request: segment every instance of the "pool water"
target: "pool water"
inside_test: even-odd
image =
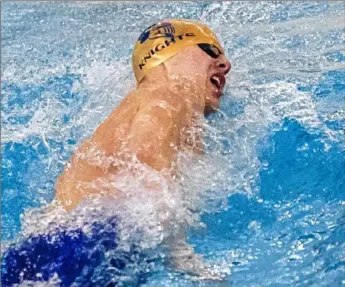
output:
[[[214,266],[226,274],[223,282],[197,282],[158,263],[154,267],[144,286],[345,286],[345,216],[345,140],[344,136],[345,114],[345,97],[344,2],[313,2],[309,1],[259,2],[173,2],[147,2],[1,2],[2,23],[1,94],[2,177],[1,182],[1,238],[3,245],[38,228],[37,218],[24,215],[25,211],[48,204],[54,197],[54,185],[65,164],[80,142],[88,137],[135,84],[131,69],[130,57],[134,43],[141,31],[162,18],[186,18],[203,21],[217,33],[232,64],[220,112],[207,119],[206,128],[207,160],[200,166],[196,165],[192,168],[186,164],[188,200],[194,200],[195,216],[199,228],[190,228],[188,241]]]

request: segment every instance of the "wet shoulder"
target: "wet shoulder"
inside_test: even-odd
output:
[[[111,153],[116,152],[119,148],[121,144],[126,138],[130,125],[138,110],[139,104],[137,98],[133,92],[128,94],[103,122],[96,130],[91,140],[92,142],[97,144],[101,148],[107,152]]]

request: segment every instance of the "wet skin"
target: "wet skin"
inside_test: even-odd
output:
[[[186,48],[163,64],[152,69],[136,89],[128,94],[101,125],[96,130],[92,137],[84,141],[79,147],[56,182],[56,198],[68,212],[75,208],[85,196],[94,194],[103,193],[121,199],[121,193],[103,183],[125,168],[123,164],[115,164],[108,159],[115,156],[124,163],[129,155],[135,155],[139,161],[159,171],[171,169],[177,151],[187,148],[197,153],[202,153],[201,134],[194,129],[198,124],[198,119],[217,110],[225,81],[225,76],[229,71],[231,67],[229,60],[223,55],[215,59],[209,56],[196,46]]]

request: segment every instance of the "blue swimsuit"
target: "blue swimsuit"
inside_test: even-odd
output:
[[[37,236],[28,238],[19,244],[13,244],[3,255],[1,265],[1,282],[3,287],[19,283],[24,280],[37,281],[48,281],[56,273],[59,278],[61,287],[70,286],[73,282],[73,286],[118,286],[118,275],[120,275],[128,265],[138,264],[143,261],[143,256],[139,250],[134,247],[130,252],[117,251],[118,243],[118,236],[116,232],[116,219],[112,218],[107,224],[99,223],[93,224],[90,236],[86,234],[80,229],[76,229],[71,231],[60,231],[53,235],[50,234]],[[130,286],[135,286],[144,281],[144,273],[140,272],[137,277]]]

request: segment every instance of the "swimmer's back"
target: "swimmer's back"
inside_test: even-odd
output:
[[[100,191],[96,188],[91,188],[90,184],[97,179],[106,176],[110,171],[117,172],[112,167],[108,166],[104,159],[108,158],[112,155],[119,152],[121,147],[122,142],[128,133],[132,121],[139,107],[136,93],[130,93],[112,112],[108,117],[96,130],[93,136],[82,143],[74,154],[57,181],[56,188],[56,199],[61,202],[64,207],[68,210],[73,209],[85,194],[92,194]]]
[[[111,164],[111,156],[118,155],[127,150],[130,144],[132,150],[138,151],[142,149],[142,155],[146,156],[141,160],[154,168],[159,169],[165,165],[165,162],[156,163],[152,152],[145,150],[145,142],[151,141],[155,137],[155,132],[164,132],[158,136],[160,141],[163,135],[167,141],[171,141],[177,143],[179,130],[176,127],[176,121],[179,125],[181,122],[179,115],[173,116],[181,111],[177,108],[182,104],[174,97],[167,97],[167,91],[157,90],[147,92],[147,95],[140,94],[136,91],[131,92],[96,130],[93,136],[82,144],[71,158],[70,163],[66,167],[61,176],[58,178],[56,186],[56,199],[68,210],[73,209],[81,200],[85,195],[99,193],[101,190],[106,192],[105,188],[103,183],[107,176],[116,174],[119,168]],[[145,119],[161,128],[148,131],[144,129]],[[172,155],[172,151],[166,149],[165,154],[159,158],[165,159]],[[156,144],[151,142],[147,146]],[[132,127],[134,121],[136,128]],[[169,107],[174,105],[174,109]],[[170,161],[170,158],[164,161]],[[133,139],[137,136],[137,140]],[[138,158],[141,156],[137,154]]]

